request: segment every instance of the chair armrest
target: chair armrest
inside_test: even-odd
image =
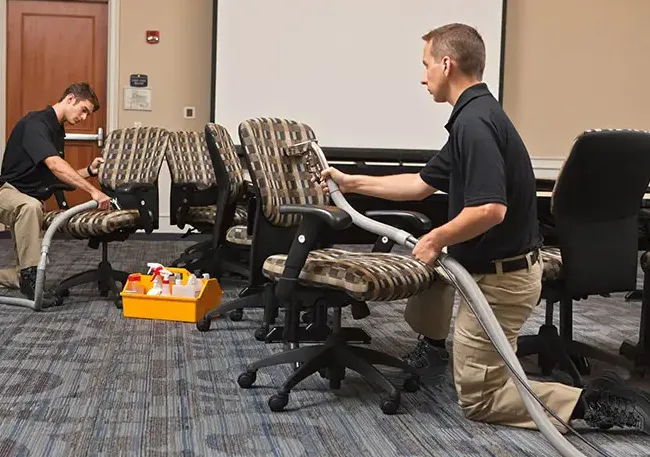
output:
[[[140,183],[129,183],[127,184],[122,184],[116,187],[115,191],[119,193],[127,193],[132,194],[155,188],[154,184]]]
[[[64,183],[55,183],[43,188],[47,192],[53,192],[58,190],[65,191],[72,191],[76,190],[76,186],[71,185]]]
[[[321,231],[326,225],[335,230],[342,230],[350,226],[352,222],[351,216],[339,207],[323,205],[283,205],[279,207],[280,214],[300,214],[304,216],[296,233],[286,259],[282,276],[278,279],[275,293],[280,303],[288,303],[299,282],[299,276],[311,250],[318,247]]]
[[[376,220],[399,228],[411,232],[420,232],[418,233],[412,233],[416,236],[422,233],[430,231],[432,228],[432,221],[425,215],[416,211],[400,210],[370,210],[364,213],[368,217]]]
[[[37,191],[37,198],[42,201],[45,201],[53,195],[55,196],[58,205],[60,209],[68,209],[69,206],[66,200],[65,196],[64,191],[72,191],[76,190],[76,187],[62,182],[57,182],[44,187],[39,188]]]
[[[278,211],[282,214],[300,214],[308,216],[312,216],[317,218],[328,224],[328,226],[336,230],[342,230],[347,228],[353,223],[350,215],[343,210],[335,206],[321,205],[302,205],[293,204],[289,205],[281,205]]]

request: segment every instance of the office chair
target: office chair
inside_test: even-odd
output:
[[[234,273],[243,277],[249,276],[244,257],[235,250],[227,250],[226,230],[237,222],[238,217],[247,219],[246,210],[237,209],[244,191],[243,182],[243,172],[230,136],[224,128],[215,124],[207,124],[203,132],[181,131],[170,132],[169,146],[165,154],[172,180],[172,186],[170,194],[170,221],[181,229],[188,225],[201,232],[211,234],[210,239],[196,244],[188,248],[169,265],[209,274],[213,277],[220,278],[225,273]]]
[[[115,241],[123,241],[139,229],[151,234],[158,226],[158,178],[168,140],[168,132],[164,129],[156,127],[141,127],[113,130],[107,137],[101,153],[106,161],[99,167],[98,179],[102,190],[106,195],[117,199],[121,209],[99,210],[92,210],[80,213],[69,219],[59,230],[76,239],[88,239],[88,246],[94,249],[102,248],[102,258],[97,268],[73,275],[57,285],[55,293],[62,296],[69,296],[69,289],[87,283],[97,283],[101,296],[107,296],[111,291],[116,307],[121,309],[122,303],[116,281],[124,286],[129,273],[113,269],[108,259],[108,244]],[[54,186],[60,208],[44,214],[43,229],[47,229],[58,214],[68,208],[61,187]],[[63,190],[70,190],[69,186],[63,186]]]
[[[289,346],[299,344],[300,312],[320,307],[332,312],[332,322],[329,334],[318,344],[291,349],[253,363],[237,378],[241,387],[248,388],[254,383],[258,369],[280,364],[302,364],[268,402],[272,411],[280,411],[287,405],[290,390],[309,375],[319,373],[328,379],[331,388],[339,388],[347,368],[357,371],[366,379],[379,385],[389,393],[380,406],[386,415],[395,413],[399,407],[400,391],[373,365],[384,365],[398,368],[409,374],[402,387],[409,392],[418,389],[417,375],[414,369],[398,358],[369,348],[352,345],[341,325],[341,310],[345,307],[363,311],[357,318],[365,317],[369,302],[405,299],[426,290],[439,278],[435,270],[410,256],[383,252],[352,252],[327,246],[335,230],[343,230],[351,225],[351,217],[342,210],[329,205],[329,200],[320,187],[311,182],[312,171],[300,154],[295,154],[295,145],[309,139],[316,140],[311,127],[292,120],[272,118],[247,119],[239,126],[239,133],[253,184],[259,197],[259,210],[263,217],[256,218],[256,225],[266,224],[266,229],[274,232],[272,248],[282,239],[284,252],[273,254],[271,248],[264,252],[263,275],[270,281],[268,290],[284,311],[285,322],[284,343]],[[257,241],[255,232],[253,250]]]
[[[589,130],[581,134],[576,140],[559,173],[552,195],[551,206],[558,246],[542,248],[544,273],[541,299],[546,300],[546,318],[537,335],[521,336],[518,340],[518,356],[538,354],[538,363],[544,374],[549,374],[557,364],[569,373],[575,386],[584,386],[581,375],[589,372],[589,358],[625,366],[625,361],[618,356],[573,339],[572,324],[573,302],[595,295],[607,296],[612,293],[630,291],[636,287],[638,255],[638,221],[642,198],[650,181],[650,133],[630,130]],[[559,333],[553,323],[554,304],[560,302]]]

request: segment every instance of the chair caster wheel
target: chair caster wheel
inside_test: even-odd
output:
[[[207,318],[203,316],[196,324],[197,329],[202,332],[208,331],[210,328],[211,321]]]
[[[123,304],[122,299],[123,298],[119,297],[115,299],[114,303],[117,309],[123,309]]]
[[[241,309],[235,309],[229,313],[230,320],[233,321],[238,322],[236,321],[241,321],[243,317],[243,310]]]
[[[406,392],[411,393],[416,392],[419,388],[419,381],[418,377],[412,377],[405,380],[403,386],[403,390]]]
[[[302,322],[306,324],[310,324],[314,322],[314,315],[313,311],[309,310],[311,311],[306,311],[302,314],[301,319]]]
[[[383,413],[387,415],[392,415],[396,413],[399,408],[399,400],[398,400],[391,398],[385,398],[381,403],[381,408]]]
[[[254,336],[257,341],[265,341],[266,337],[268,333],[268,329],[264,328],[259,328],[255,330]]]
[[[268,402],[270,409],[274,412],[280,412],[285,408],[288,403],[289,398],[288,394],[275,394],[270,397]]]
[[[237,380],[238,383],[241,388],[249,388],[255,383],[256,379],[256,372],[245,372],[241,374],[240,374]]]
[[[64,296],[60,295],[55,295],[53,301],[52,306],[54,307],[58,307],[63,305],[64,303]]]

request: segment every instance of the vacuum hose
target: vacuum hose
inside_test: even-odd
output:
[[[51,241],[58,228],[69,220],[73,216],[81,212],[97,208],[98,202],[93,200],[88,202],[78,205],[64,211],[56,216],[46,231],[41,244],[41,255],[37,269],[34,300],[25,298],[0,296],[0,304],[4,304],[29,308],[39,312],[42,309],[44,304],[49,305],[53,303],[45,303],[43,299],[43,290],[45,279],[45,271],[47,262],[47,258]]]
[[[555,427],[545,413],[540,399],[534,393],[528,384],[526,376],[513,349],[510,344],[484,295],[471,275],[460,263],[445,253],[441,253],[437,260],[437,265],[445,272],[449,279],[472,310],[481,325],[507,366],[525,406],[538,428],[563,457],[584,457],[586,456],[573,446]],[[389,238],[398,244],[413,249],[417,243],[417,239],[407,232],[369,218],[356,211],[347,201],[333,180],[328,179],[327,184],[331,198],[336,205],[350,215],[354,224],[372,233]],[[308,143],[316,157],[322,170],[328,167],[325,156],[318,144],[312,141]],[[550,409],[549,412],[562,422]]]

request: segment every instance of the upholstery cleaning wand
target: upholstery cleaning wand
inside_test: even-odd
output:
[[[544,409],[561,424],[571,431],[589,446],[604,455],[609,455],[583,438],[544,404],[531,388],[517,357],[484,295],[471,275],[460,263],[445,253],[441,253],[436,262],[437,266],[456,289],[472,310],[481,326],[492,342],[497,352],[504,361],[513,379],[526,408],[538,428],[563,457],[586,457],[561,434],[546,415]],[[355,210],[347,201],[333,180],[328,178],[327,184],[331,198],[335,204],[349,214],[354,224],[376,235],[384,236],[402,246],[413,249],[418,241],[414,236],[407,232],[364,216]],[[328,167],[324,153],[314,140],[292,145],[290,155],[305,155],[310,169],[317,180],[321,181],[320,172]]]
[[[55,217],[45,233],[41,245],[41,255],[37,270],[34,299],[32,300],[25,298],[0,296],[0,304],[4,304],[29,308],[38,311],[46,307],[54,305],[61,298],[56,297],[51,301],[47,301],[43,300],[43,290],[45,279],[45,271],[47,262],[47,258],[51,241],[58,228],[69,220],[72,216],[85,211],[97,208],[98,202],[93,200],[88,202],[75,206],[59,214]]]

